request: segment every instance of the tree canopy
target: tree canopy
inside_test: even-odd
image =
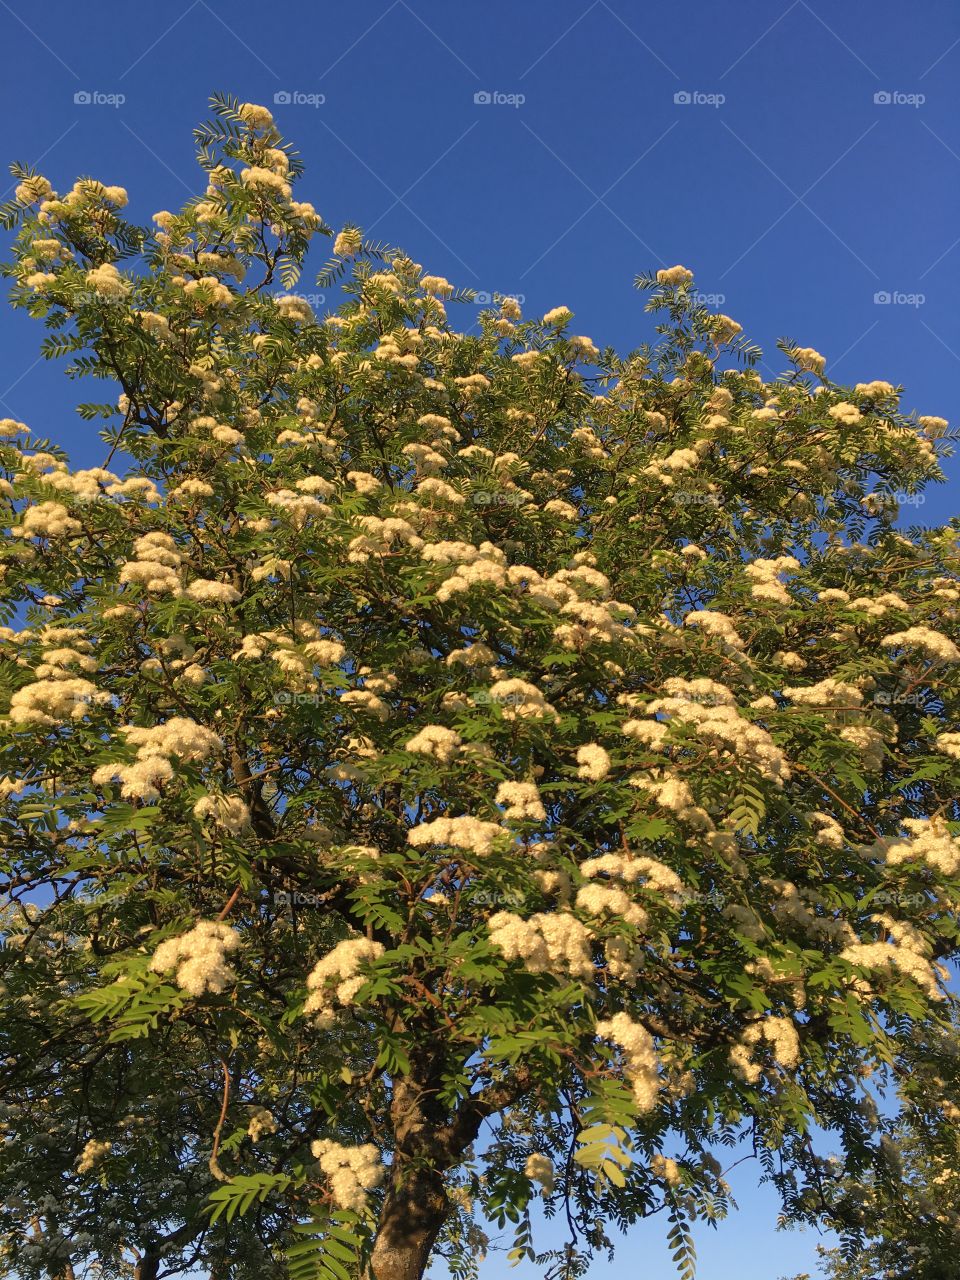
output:
[[[949,963],[957,956],[960,889],[960,526],[900,528],[899,509],[938,481],[950,434],[944,419],[907,412],[891,383],[835,384],[817,351],[784,339],[776,375],[730,317],[710,313],[680,265],[639,277],[655,333],[627,356],[573,333],[566,305],[530,319],[510,296],[462,321],[469,294],[352,225],[339,230],[319,281],[343,302],[323,317],[295,290],[310,243],[334,233],[294,192],[301,166],[265,108],[221,97],[197,137],[206,190],[147,229],[125,221],[126,190],[86,178],[63,195],[25,165],[3,219],[15,230],[11,301],[47,325],[43,354],[107,389],[78,410],[105,443],[103,466],[71,470],[65,451],[14,419],[0,421],[0,499],[7,536],[0,552],[0,886],[3,890],[0,1220],[6,1269],[24,1277],[160,1277],[194,1265],[218,1280],[419,1280],[433,1256],[469,1280],[493,1237],[554,1280],[576,1278],[621,1229],[650,1216],[663,1221],[681,1276],[693,1276],[692,1222],[723,1218],[731,1203],[724,1167],[750,1150],[791,1218],[863,1233],[850,1183],[890,1187],[890,1145],[912,1115],[919,1162],[954,1139],[958,1083]],[[567,1232],[567,1246],[539,1247],[530,1213],[537,1204]]]

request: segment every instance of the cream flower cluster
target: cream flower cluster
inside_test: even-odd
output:
[[[184,594],[194,601],[217,604],[230,604],[238,602],[241,598],[241,593],[235,588],[229,584],[214,580],[206,579],[195,579],[186,589]]]
[[[631,1084],[637,1106],[642,1113],[652,1110],[656,1103],[659,1090],[659,1065],[652,1036],[642,1025],[632,1020],[628,1014],[620,1012],[609,1019],[598,1021],[596,1028],[597,1038],[609,1040],[618,1047],[623,1057],[624,1075]]]
[[[668,487],[674,483],[674,477],[676,473],[689,471],[696,468],[700,462],[700,454],[694,449],[683,447],[675,450],[665,457],[656,459],[643,468],[644,473],[653,477]]]
[[[317,1139],[311,1145],[311,1150],[327,1178],[334,1201],[339,1208],[362,1214],[366,1206],[369,1193],[378,1187],[384,1179],[386,1172],[377,1147],[372,1144],[365,1144],[354,1147],[343,1145],[331,1139]]]
[[[195,762],[204,760],[222,749],[223,743],[219,736],[188,717],[174,717],[153,727],[126,726],[121,730],[137,749],[138,757],[175,756],[183,760]]]
[[[345,228],[338,233],[334,243],[334,253],[341,257],[352,257],[362,248],[362,235],[360,231],[354,228]]]
[[[117,762],[102,765],[94,772],[92,780],[96,786],[120,780],[122,797],[153,802],[159,798],[158,786],[173,779],[174,773],[171,757],[190,762],[199,762],[220,751],[223,745],[219,736],[189,718],[173,717],[162,724],[151,727],[123,726],[121,731],[137,749],[135,762],[128,764]]]
[[[610,643],[618,640],[629,641],[633,638],[629,628],[620,620],[625,611],[628,616],[636,616],[631,608],[614,601],[601,604],[574,600],[561,605],[561,613],[573,618],[574,622],[561,624],[554,629],[554,636],[563,647],[571,650],[584,648],[586,644],[596,641]]]
[[[52,678],[38,680],[23,686],[12,694],[7,718],[15,725],[51,727],[83,718],[93,706],[110,702],[110,694],[99,690],[88,680],[72,675],[63,667],[51,672]]]
[[[863,695],[860,689],[849,683],[830,678],[826,678],[809,686],[782,687],[782,695],[797,704],[828,708],[836,708],[859,707],[863,701]]]
[[[927,437],[934,439],[941,437],[949,428],[949,422],[945,419],[941,417],[932,415],[923,415],[918,418],[918,425]]]
[[[360,564],[368,562],[372,556],[387,556],[395,546],[408,546],[415,550],[423,546],[423,540],[409,522],[397,517],[380,518],[373,516],[364,516],[358,519],[364,533],[353,538],[348,545],[347,558],[349,563]]]
[[[177,986],[198,998],[208,992],[219,994],[237,979],[236,971],[226,962],[227,954],[237,949],[241,942],[240,934],[224,922],[204,920],[186,933],[166,940],[158,946],[151,960],[150,969],[155,972],[164,973],[174,970]]]
[[[90,654],[93,648],[91,643],[83,638],[81,630],[69,628],[51,628],[45,630],[42,636],[44,643],[53,643],[55,647],[43,648],[41,663],[35,668],[35,675],[39,678],[58,678],[67,674],[67,668],[74,667],[88,673],[95,672],[97,665],[96,659]],[[70,643],[57,643],[64,640]]]
[[[678,1186],[681,1180],[680,1168],[675,1160],[660,1153],[652,1155],[650,1162],[650,1170],[655,1177],[664,1182],[669,1186]]]
[[[313,686],[312,677],[315,667],[325,668],[337,665],[345,658],[346,647],[338,640],[324,634],[316,624],[303,620],[294,623],[293,635],[277,631],[266,631],[244,636],[240,649],[233,654],[236,659],[260,660],[267,657],[278,666],[290,684],[302,691]]]
[[[508,582],[507,570],[499,557],[476,556],[470,563],[460,563],[454,571],[437,589],[436,598],[438,602],[446,602],[455,595],[469,591],[476,587],[491,585],[497,588],[503,588]]]
[[[627,883],[638,883],[643,880],[643,888],[672,897],[681,898],[687,893],[686,888],[680,877],[669,867],[657,860],[647,856],[622,853],[606,853],[585,860],[580,866],[581,874],[590,879],[600,874],[608,875]]]
[[[44,483],[61,492],[70,494],[81,502],[97,501],[107,497],[131,498],[149,503],[158,503],[161,496],[155,485],[148,478],[134,476],[123,480],[105,468],[88,468],[71,472],[57,467],[43,476]],[[31,508],[24,514],[29,515]]]
[[[819,375],[823,373],[826,362],[825,358],[813,348],[803,348],[797,347],[790,353],[798,368],[802,371],[808,371]]]
[[[202,821],[208,820],[216,826],[221,827],[231,835],[239,836],[250,828],[250,812],[244,801],[238,797],[230,797],[217,794],[209,794],[198,799],[193,807],[193,815]]]
[[[480,559],[487,558],[502,564],[502,552],[499,560],[496,554],[496,550],[491,543],[482,543],[479,548],[471,543],[453,540],[425,543],[420,553],[421,559],[431,563],[460,565],[471,564]]]
[[[295,528],[302,529],[314,518],[321,518],[331,513],[331,508],[312,493],[283,488],[266,495],[267,503],[292,523]]]
[[[275,1118],[270,1110],[261,1106],[252,1107],[247,1133],[253,1143],[257,1144],[263,1136],[276,1133],[278,1126]]]
[[[604,883],[597,882],[584,885],[578,890],[574,906],[592,916],[599,917],[606,915],[622,920],[626,923],[640,929],[645,927],[649,919],[647,911],[632,900],[625,890],[619,887]]]
[[[874,380],[868,383],[859,383],[855,385],[854,390],[856,395],[863,398],[874,400],[888,399],[896,394],[896,390],[892,384],[883,380]]]
[[[419,824],[408,831],[407,842],[413,847],[446,846],[471,852],[480,857],[490,854],[495,841],[503,834],[503,830],[498,823],[483,820],[467,815],[452,818],[443,817]]]
[[[681,265],[676,265],[672,267],[659,269],[656,274],[657,283],[668,286],[681,286],[691,283],[694,277],[692,272],[687,268]]]
[[[424,754],[436,758],[445,764],[453,760],[462,745],[460,735],[455,731],[440,725],[427,725],[406,742],[404,749],[408,752]]]
[[[149,311],[140,311],[135,313],[143,328],[160,342],[170,341],[171,335],[170,325],[167,318],[161,314]]]
[[[251,166],[242,170],[239,175],[241,183],[253,192],[274,193],[289,199],[292,193],[291,184],[284,177],[273,170],[262,166]]]
[[[322,1025],[330,1022],[335,1003],[349,1006],[367,979],[359,972],[364,966],[377,960],[385,951],[383,944],[363,937],[344,939],[316,964],[306,980],[310,993],[304,1005],[303,1013],[317,1015]]]
[[[402,455],[413,461],[416,477],[434,477],[448,465],[448,459],[431,445],[420,442],[410,442],[402,448]],[[412,359],[417,363],[417,357],[399,357],[393,354],[395,348],[391,348],[390,353],[392,359]]]
[[[559,718],[556,709],[546,701],[542,692],[537,686],[518,678],[509,678],[494,682],[489,691],[489,700],[501,707],[503,718],[507,720],[528,719]]]
[[[180,594],[182,585],[180,571],[184,559],[173,538],[164,532],[154,531],[139,537],[134,544],[134,559],[123,564],[119,576],[120,583],[141,585],[148,594]]]
[[[822,812],[814,811],[805,815],[813,828],[816,836],[817,842],[824,847],[834,849],[842,849],[847,842],[847,838],[842,826],[833,816]]]
[[[884,738],[878,730],[868,725],[848,725],[841,729],[839,736],[857,749],[864,768],[870,772],[878,772],[883,766],[886,755],[886,747]]]
[[[367,688],[354,690],[349,690],[340,695],[341,705],[354,707],[362,712],[373,716],[381,722],[385,721],[390,717],[391,711],[390,705],[375,692]]]
[[[884,933],[886,940],[869,943],[852,943],[840,953],[842,958],[859,967],[887,973],[897,971],[910,978],[920,986],[931,1000],[941,1000],[943,996],[938,981],[938,974],[930,963],[928,942],[908,922],[895,920],[885,915],[873,917]],[[872,994],[868,987],[867,994]]]
[[[774,559],[756,559],[745,566],[745,574],[752,583],[751,594],[755,599],[771,601],[775,603],[790,604],[792,600],[786,588],[780,580],[781,574],[794,573],[800,569],[800,563],[792,556],[781,556]]]
[[[52,187],[48,179],[40,175],[33,175],[26,178],[16,186],[15,197],[21,204],[29,204],[36,203],[53,195]]]
[[[780,784],[791,776],[786,758],[765,729],[743,718],[733,703],[733,697],[722,685],[710,690],[711,701],[700,701],[699,681],[689,682],[674,677],[663,684],[670,696],[654,699],[645,709],[650,716],[662,715],[677,723],[692,726],[698,740],[750,764],[763,776]],[[635,722],[628,721],[622,728],[629,737]]]
[[[659,806],[675,814],[679,820],[698,830],[710,830],[714,826],[707,812],[697,804],[688,783],[669,769],[633,774],[630,779],[631,785],[651,795]]]
[[[496,670],[496,655],[488,646],[481,642],[475,642],[468,646],[450,651],[444,659],[445,665],[450,666],[462,665],[470,670],[478,668],[490,668],[492,675]]]
[[[237,114],[248,126],[252,131],[266,131],[272,129],[274,125],[274,119],[268,108],[252,103],[244,103],[239,106]]]
[[[793,1020],[788,1017],[770,1016],[748,1026],[744,1031],[738,1043],[732,1046],[729,1055],[732,1066],[745,1082],[753,1084],[759,1081],[763,1072],[762,1054],[764,1047],[768,1046],[775,1062],[786,1070],[794,1069],[800,1062],[800,1041]]]
[[[845,401],[841,401],[829,408],[827,412],[828,416],[843,425],[854,425],[862,420],[862,416],[857,406]]]
[[[109,1141],[103,1141],[95,1139],[89,1139],[85,1145],[76,1165],[77,1174],[84,1174],[92,1171],[95,1167],[113,1148],[113,1143]]]
[[[466,502],[466,497],[460,493],[449,484],[444,481],[434,477],[430,477],[418,482],[415,492],[418,496],[433,497],[439,501],[448,503],[454,506],[463,506]]]
[[[708,635],[716,637],[730,647],[738,651],[744,649],[744,642],[737,632],[732,620],[724,613],[711,610],[702,609],[693,611],[684,616],[684,625],[700,629]]]
[[[31,506],[26,509],[19,527],[14,531],[14,536],[25,538],[35,537],[49,539],[71,537],[83,531],[80,522],[71,517],[67,508],[60,503],[52,501],[44,501]]]
[[[554,1189],[555,1181],[555,1172],[552,1160],[547,1155],[540,1153],[532,1153],[527,1159],[524,1168],[524,1173],[526,1177],[542,1186],[544,1196],[549,1196]]]
[[[782,921],[789,921],[808,934],[821,939],[825,938],[846,945],[855,940],[856,936],[848,922],[839,917],[826,900],[816,890],[806,887],[799,887],[790,880],[771,878],[761,878],[761,884],[771,892],[770,909]]]
[[[114,264],[106,262],[86,273],[86,284],[101,297],[111,301],[116,301],[128,295],[132,284],[121,275]]]
[[[893,633],[882,638],[880,643],[884,648],[914,650],[930,659],[951,663],[960,662],[960,650],[952,640],[938,631],[922,626],[916,626],[901,632]]]
[[[577,749],[576,760],[578,766],[577,773],[579,777],[589,781],[602,781],[609,773],[611,766],[611,759],[609,754],[603,747],[596,743],[583,744]]]
[[[522,821],[526,820],[540,822],[545,821],[546,813],[537,786],[533,783],[526,782],[506,781],[500,784],[495,795],[495,803],[504,807],[505,817]]]
[[[560,979],[575,977],[593,981],[596,971],[592,956],[591,935],[583,924],[573,915],[563,911],[535,914],[526,919],[506,911],[494,914],[488,922],[490,941],[510,960],[520,960],[529,972],[550,974]]]
[[[887,837],[873,846],[871,852],[882,859],[890,866],[914,863],[925,864],[944,875],[951,876],[960,873],[960,840],[952,836],[943,822],[936,819],[906,818],[902,824],[908,833],[907,837]]]

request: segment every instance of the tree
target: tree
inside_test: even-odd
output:
[[[904,1066],[913,1059],[913,1070],[905,1071],[900,1090],[903,1106],[888,1122],[874,1166],[855,1178],[845,1171],[839,1158],[826,1163],[824,1171],[830,1190],[833,1225],[841,1232],[841,1246],[820,1249],[822,1274],[834,1280],[958,1280],[960,1269],[957,1246],[960,1235],[960,1068],[957,1033],[960,1029],[955,1016],[950,1035],[931,1044],[905,1045]]]
[[[693,1275],[692,1220],[723,1217],[730,1197],[718,1156],[744,1136],[791,1212],[814,1221],[833,1211],[812,1126],[841,1141],[849,1176],[875,1166],[885,1123],[867,1103],[879,1084],[904,1082],[949,1016],[946,964],[957,954],[960,527],[896,529],[898,507],[940,478],[948,424],[904,413],[890,383],[834,384],[817,352],[783,341],[788,371],[764,381],[737,323],[702,306],[682,266],[641,277],[658,337],[623,358],[571,332],[567,307],[530,321],[507,296],[480,315],[479,332],[459,333],[446,308],[470,295],[349,225],[337,235],[320,287],[342,287],[343,305],[322,320],[294,289],[311,240],[333,233],[292,193],[301,168],[264,108],[221,97],[198,135],[206,192],[148,230],[123,221],[126,191],[85,178],[60,198],[41,174],[15,167],[13,301],[49,327],[43,354],[120,391],[78,407],[106,443],[104,467],[70,470],[64,452],[12,419],[0,423],[5,522],[0,643],[3,878],[8,895],[2,1096],[15,1137],[3,1161],[8,1259],[55,1275],[92,1262],[152,1280],[192,1261],[217,1277],[263,1274],[415,1280],[442,1254],[459,1277],[474,1276],[491,1222],[549,1277],[577,1277],[617,1227],[662,1214],[681,1274]],[[529,1211],[536,1200],[570,1228],[567,1248],[536,1254]],[[56,1147],[22,1171],[43,1136],[45,1089]],[[88,1227],[109,1206],[110,1230]]]

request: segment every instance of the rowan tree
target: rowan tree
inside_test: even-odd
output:
[[[351,226],[339,230],[319,284],[343,302],[323,317],[295,289],[311,242],[334,233],[294,192],[301,166],[265,108],[220,97],[197,135],[207,189],[148,230],[125,221],[126,191],[85,178],[64,195],[23,165],[5,219],[16,231],[11,300],[49,327],[43,353],[107,388],[78,411],[104,441],[104,466],[71,470],[64,451],[11,418],[0,422],[3,629],[0,633],[0,821],[6,894],[2,1097],[11,1134],[1,1161],[8,1260],[26,1275],[103,1267],[149,1280],[194,1263],[211,1274],[420,1280],[433,1256],[470,1278],[492,1233],[550,1277],[577,1277],[618,1227],[661,1216],[682,1275],[693,1275],[691,1222],[722,1218],[731,1199],[723,1171],[744,1138],[794,1216],[828,1221],[834,1204],[819,1140],[842,1149],[838,1178],[876,1169],[893,1115],[875,1105],[941,1056],[960,887],[959,526],[899,528],[897,514],[941,478],[948,424],[906,411],[891,383],[836,384],[817,351],[783,340],[784,372],[761,377],[758,352],[729,317],[709,312],[680,265],[640,277],[656,334],[625,357],[573,333],[566,305],[530,319],[510,296],[464,321],[469,294]],[[537,1252],[530,1212],[537,1204],[569,1232],[568,1246]],[[48,1108],[48,1154],[31,1164]]]

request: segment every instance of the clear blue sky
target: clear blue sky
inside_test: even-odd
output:
[[[214,89],[273,106],[276,93],[291,97],[274,108],[279,125],[300,148],[309,170],[299,189],[335,227],[351,219],[460,285],[525,295],[531,314],[565,303],[577,313],[577,331],[628,349],[651,333],[631,278],[639,270],[683,262],[780,367],[773,341],[784,334],[827,355],[830,374],[848,382],[881,377],[906,384],[906,406],[959,420],[960,136],[956,125],[960,54],[960,10],[954,0],[754,0],[645,4],[620,0],[486,0],[481,4],[388,0],[272,5],[244,0],[171,0],[167,5],[0,0],[5,75],[0,87],[6,158],[36,162],[59,190],[81,173],[128,187],[136,219],[178,204],[199,189],[190,133]],[[71,410],[78,392],[36,357],[41,331],[22,316],[0,313],[0,408],[69,447],[77,462],[99,459],[101,450]],[[716,1233],[699,1232],[702,1280],[770,1280],[815,1265],[812,1237],[773,1234],[775,1204],[739,1178],[742,1215]],[[591,1275],[666,1280],[673,1271],[657,1224],[638,1230],[612,1267],[599,1263]],[[933,493],[916,518],[933,522],[960,508],[954,487]],[[75,95],[125,96],[121,105],[75,101]],[[490,1260],[482,1280],[499,1280],[507,1266]]]

